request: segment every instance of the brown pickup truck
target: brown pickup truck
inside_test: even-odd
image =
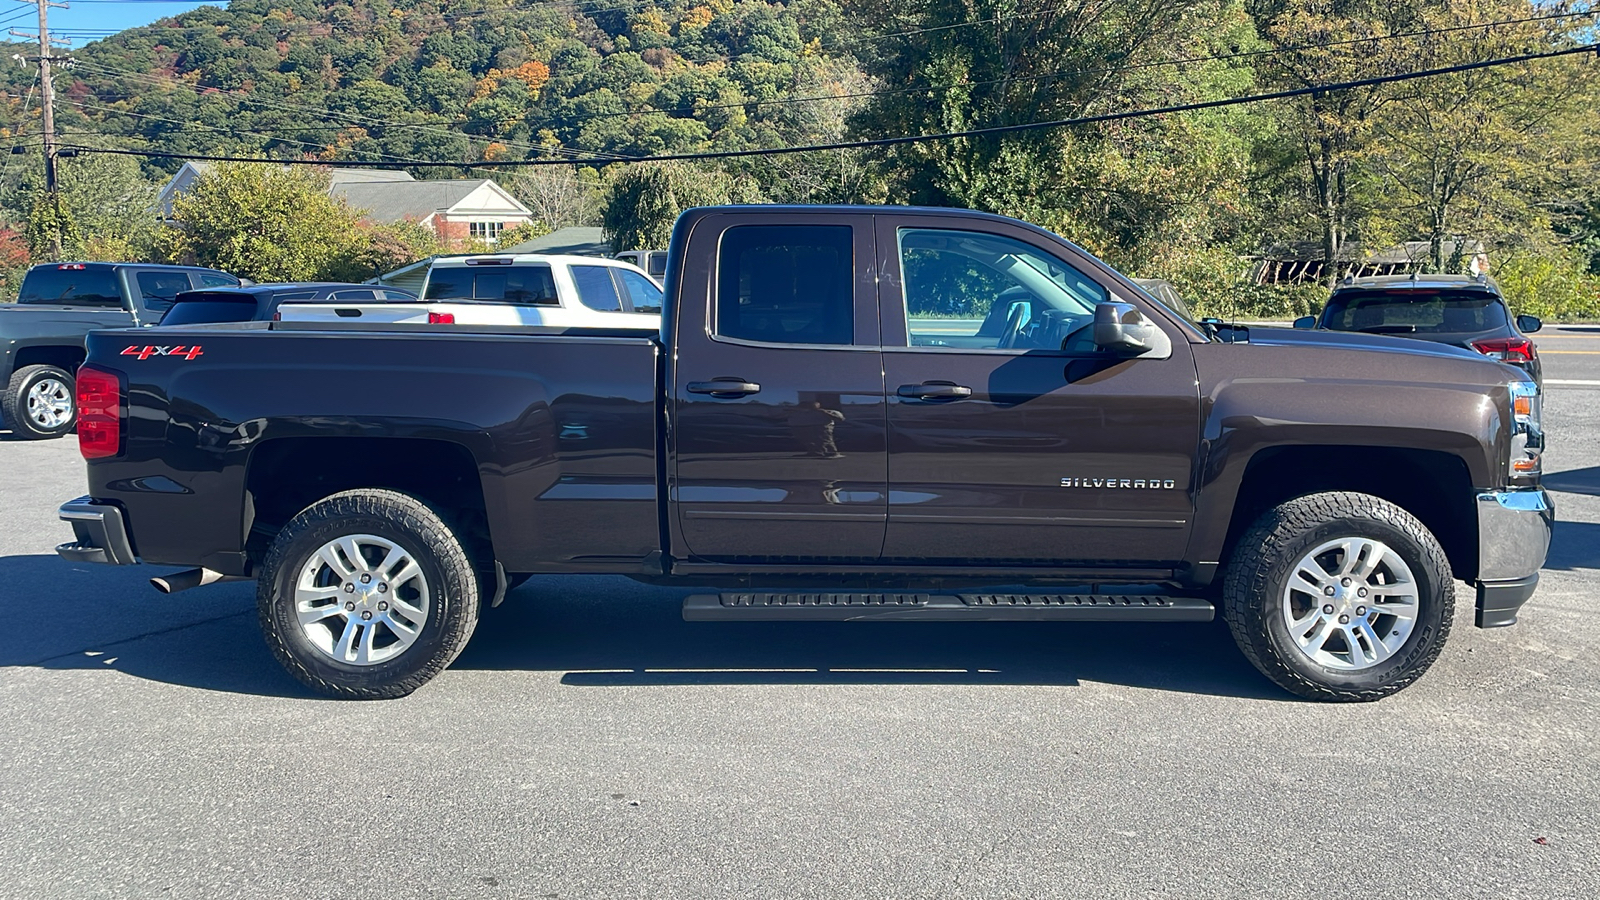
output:
[[[1540,479],[1540,395],[1525,373],[1466,350],[1384,337],[1271,329],[1233,330],[1188,320],[1068,241],[1018,220],[946,209],[731,207],[687,211],[673,233],[661,335],[508,328],[257,323],[94,333],[78,384],[91,494],[62,507],[76,537],[58,551],[71,560],[192,567],[154,580],[166,591],[232,578],[258,579],[260,622],[277,658],[308,686],[339,697],[403,696],[446,668],[468,640],[480,613],[529,573],[610,573],[709,589],[684,601],[688,620],[1206,621],[1220,611],[1244,652],[1269,678],[1302,697],[1375,700],[1414,682],[1439,654],[1451,627],[1457,580],[1475,586],[1479,627],[1510,625],[1536,585],[1554,516]]]

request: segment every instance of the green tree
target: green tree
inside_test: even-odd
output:
[[[173,200],[172,227],[163,233],[159,245],[167,259],[219,268],[258,281],[307,281],[346,275],[362,251],[356,214],[328,194],[328,176],[313,170],[256,164],[217,164],[205,172],[188,191]]]
[[[719,170],[701,168],[680,162],[618,166],[609,178],[602,206],[602,224],[614,251],[666,248],[673,224],[681,212],[692,207],[736,203],[753,203],[762,200],[760,191],[751,180],[732,176]]]

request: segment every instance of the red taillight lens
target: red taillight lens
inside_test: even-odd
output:
[[[1487,356],[1509,362],[1531,362],[1534,357],[1534,348],[1531,341],[1523,337],[1483,340],[1472,342],[1472,347]]]
[[[86,460],[114,456],[120,453],[122,392],[121,380],[116,374],[85,365],[78,372],[76,382],[76,400],[78,408],[77,428],[81,453]]]
[[[428,324],[455,324],[456,320],[454,313],[444,313],[430,312],[428,316]]]

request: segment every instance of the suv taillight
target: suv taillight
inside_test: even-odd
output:
[[[455,324],[456,320],[454,313],[446,313],[430,312],[428,316],[428,324]]]
[[[1534,348],[1532,342],[1524,337],[1511,337],[1513,338],[1479,340],[1471,343],[1472,348],[1489,357],[1509,362],[1531,362],[1534,357]]]
[[[76,399],[78,410],[77,429],[81,453],[86,460],[116,456],[121,450],[121,423],[122,389],[120,377],[114,373],[85,365],[78,371],[76,381]]]

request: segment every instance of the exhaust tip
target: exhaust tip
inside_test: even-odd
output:
[[[173,587],[164,577],[152,577],[149,582],[155,589],[164,594],[169,594],[173,593]]]

